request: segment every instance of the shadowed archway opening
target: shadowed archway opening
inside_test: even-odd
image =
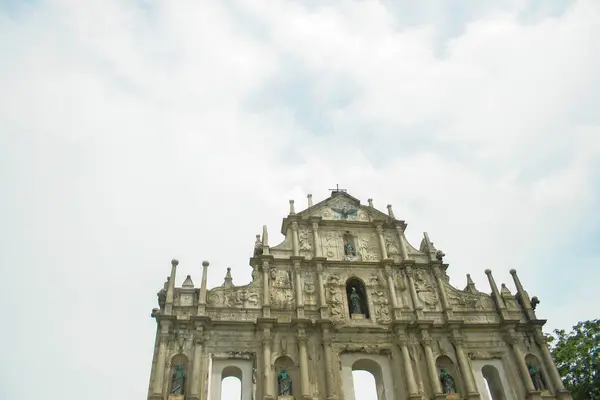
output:
[[[352,372],[355,400],[385,400],[385,391],[383,381],[383,372],[381,366],[375,361],[368,359],[361,359],[354,362],[352,366]]]
[[[241,369],[237,367],[233,366],[228,366],[222,370],[221,379],[221,400],[233,400],[242,398],[242,391],[241,389],[243,374]]]
[[[491,365],[486,365],[482,367],[482,374],[486,382],[487,387],[492,399],[493,400],[506,400],[506,397],[500,376],[500,375],[496,367]]]

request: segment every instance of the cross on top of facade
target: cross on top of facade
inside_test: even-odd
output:
[[[339,184],[336,184],[336,188],[334,189],[330,189],[328,190],[333,192],[331,193],[343,192],[347,192],[347,190],[345,189],[341,189],[339,188]]]

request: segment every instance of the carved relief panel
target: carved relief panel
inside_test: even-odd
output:
[[[436,310],[436,306],[439,304],[439,299],[436,288],[432,282],[433,281],[431,275],[428,271],[417,269],[414,274],[414,283],[418,298],[425,309],[432,310]]]
[[[273,308],[292,309],[295,307],[295,299],[293,287],[293,279],[291,270],[280,270],[272,267],[269,272],[271,276],[271,286],[270,301]]]
[[[322,235],[322,254],[326,257],[332,260],[363,261],[378,261],[381,257],[379,251],[378,239],[375,233],[368,230],[355,232],[349,231],[341,231],[332,230],[328,231],[324,231]]]
[[[216,288],[209,291],[207,297],[207,305],[215,307],[240,308],[257,309],[261,307],[261,291],[259,285],[250,284],[250,285],[235,287],[236,286],[223,288],[223,287]]]

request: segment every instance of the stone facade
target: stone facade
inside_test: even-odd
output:
[[[201,287],[196,289],[189,275],[180,289],[173,286],[178,262],[173,260],[170,276],[158,295],[160,305],[151,312],[157,323],[156,341],[150,380],[148,399],[220,400],[221,380],[229,376],[239,377],[242,383],[242,399],[354,400],[352,370],[366,370],[374,374],[379,400],[430,399],[480,399],[484,400],[571,399],[560,379],[541,330],[546,321],[537,319],[534,311],[537,301],[524,290],[515,271],[511,270],[517,291],[514,295],[503,285],[499,289],[490,271],[486,270],[492,294],[479,292],[468,275],[465,290],[456,289],[449,284],[443,252],[435,248],[426,232],[418,249],[409,244],[404,234],[407,225],[394,217],[391,206],[386,213],[376,210],[370,199],[367,206],[343,191],[334,191],[328,199],[314,205],[310,196],[307,210],[297,213],[291,200],[289,215],[283,220],[282,229],[285,239],[281,244],[270,248],[266,228],[257,237],[251,262],[253,282],[243,286],[234,286],[228,269],[223,285],[209,290],[206,286],[208,262],[204,261]],[[292,380],[291,397],[278,396],[278,376],[284,369]],[[185,371],[185,380],[175,380],[178,365]],[[450,374],[450,381],[442,382],[440,373]],[[486,380],[493,397],[488,396]]]

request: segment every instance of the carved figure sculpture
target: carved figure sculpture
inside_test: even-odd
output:
[[[443,251],[439,250],[437,250],[435,254],[436,259],[440,261],[443,261],[443,256],[444,258],[445,254]]]
[[[529,374],[536,390],[541,391],[545,389],[545,386],[540,372],[534,365],[530,364],[528,366]]]
[[[533,296],[530,301],[531,308],[534,310],[536,310],[537,306],[540,302],[540,301],[537,296]]]
[[[344,245],[344,253],[346,256],[350,256],[355,257],[356,255],[356,251],[353,244],[349,241],[346,241]]]
[[[440,379],[443,393],[456,393],[456,388],[454,379],[443,367],[440,372]]]
[[[341,208],[333,207],[331,207],[332,210],[339,214],[340,219],[346,220],[349,216],[351,216],[356,217],[358,210],[358,209],[348,204],[344,204]]]
[[[356,288],[352,286],[352,290],[350,295],[351,309],[351,311],[350,309],[351,314],[363,314],[361,304],[361,300],[360,295],[356,292]]]
[[[176,366],[176,370],[172,377],[172,381],[171,394],[178,395],[184,395],[185,379],[185,374],[182,363]]]
[[[288,374],[286,370],[282,370],[278,377],[278,395],[281,396],[291,396],[292,394],[292,381]]]

